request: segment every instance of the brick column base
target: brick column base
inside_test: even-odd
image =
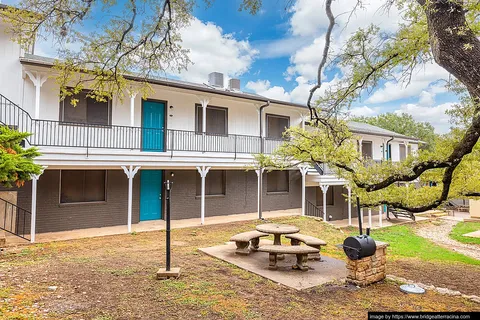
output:
[[[347,275],[346,282],[359,286],[367,286],[371,284],[385,279],[386,275],[386,248],[390,245],[387,243],[376,241],[376,251],[374,255],[357,260],[351,260],[347,257]]]

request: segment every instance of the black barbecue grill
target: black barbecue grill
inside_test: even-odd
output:
[[[356,236],[347,237],[341,246],[349,259],[354,260],[358,260],[370,256],[374,255],[376,250],[376,244],[374,239],[370,235],[370,228],[367,228],[367,234],[363,234],[361,217],[360,208],[360,202],[357,196],[357,205],[359,225],[359,231],[360,235]]]

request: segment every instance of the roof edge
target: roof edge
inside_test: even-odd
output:
[[[271,103],[287,106],[299,108],[307,109],[306,105],[288,102],[274,99],[270,99],[266,97],[260,96],[256,98],[252,96],[247,96],[246,94],[238,93],[230,91],[221,91],[214,89],[196,87],[191,85],[171,82],[167,80],[155,79],[146,79],[147,82],[150,83],[164,86],[190,90],[221,95],[240,98],[248,100],[257,101],[265,103],[269,101]],[[20,61],[22,64],[38,66],[49,67],[53,67],[54,63],[53,62],[54,59],[46,57],[44,58],[52,59],[52,62],[44,61],[39,60],[26,57],[20,57]],[[131,75],[125,75],[124,77],[130,80],[139,82],[146,80],[142,78]]]

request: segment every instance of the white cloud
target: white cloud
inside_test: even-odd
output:
[[[266,97],[272,99],[280,100],[290,102],[291,100],[290,93],[286,92],[284,88],[279,86],[275,86],[271,87],[270,81],[266,80],[259,80],[255,82],[250,81],[246,84],[246,88],[251,90],[258,94]]]
[[[449,109],[451,109],[455,102],[449,102],[434,106],[429,107],[418,104],[405,104],[401,105],[400,109],[393,111],[398,114],[405,113],[412,115],[415,120],[425,122],[430,122],[435,128],[438,133],[445,133],[449,131],[450,126],[449,122],[450,118],[445,112]]]
[[[251,81],[247,82],[246,88],[251,90],[260,95],[273,99],[281,100],[289,102],[293,102],[305,105],[307,101],[309,94],[310,89],[313,87],[313,84],[303,77],[299,76],[295,80],[297,84],[294,89],[289,92],[283,87],[279,86],[273,86],[272,88],[270,81],[266,80],[259,80],[255,82]],[[321,88],[316,91],[313,97],[312,101],[314,102],[323,93],[330,87],[338,81],[339,79],[336,77],[329,82],[324,82]]]
[[[449,75],[448,72],[437,64],[427,64],[427,65],[417,68],[412,75],[411,81],[406,87],[404,83],[396,81],[388,81],[382,87],[378,89],[367,99],[366,103],[383,103],[421,95],[424,90],[434,94],[446,91],[445,90],[444,86],[439,86],[436,82],[440,79],[447,79]]]
[[[348,115],[349,117],[360,116],[364,116],[369,117],[378,115],[380,112],[380,108],[378,107],[374,107],[372,108],[367,106],[363,106],[361,107],[356,107],[349,110]]]
[[[187,27],[180,31],[181,36],[183,41],[182,46],[186,49],[190,50],[189,56],[193,63],[193,65],[188,66],[188,70],[180,72],[179,77],[185,80],[201,83],[206,82],[209,73],[215,71],[221,72],[230,77],[237,77],[248,71],[256,56],[259,52],[251,46],[248,39],[238,40],[231,34],[225,34],[220,27],[210,22],[205,23],[196,18],[193,18],[191,24]]]

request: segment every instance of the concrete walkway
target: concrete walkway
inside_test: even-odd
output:
[[[378,214],[376,215],[372,215],[372,226],[369,225],[368,215],[364,216],[362,225],[364,229],[370,226],[372,230],[390,226],[411,223],[415,222],[413,220],[406,218],[400,218],[396,219],[392,214],[390,220],[386,220],[386,213],[382,217],[382,222],[380,227],[379,217]],[[337,227],[344,228],[349,226],[348,219],[329,221],[330,224]],[[416,222],[428,220],[430,218],[421,216],[416,216]],[[352,226],[358,229],[358,218],[352,218]]]
[[[45,233],[38,233],[36,236],[36,243],[40,243],[78,239],[114,235],[124,234],[128,233],[126,224],[118,226],[82,229],[66,231]],[[258,217],[258,212],[242,214],[209,217],[205,217],[205,225],[209,225],[222,224],[232,222],[256,220]],[[155,220],[153,221],[146,221],[131,225],[134,232],[143,232],[165,230],[165,220]],[[283,210],[263,212],[263,218],[267,219],[272,218],[278,218],[290,216],[297,216],[301,214],[301,209],[291,209],[289,210]],[[192,219],[172,220],[171,225],[173,229],[194,227],[201,227],[200,218],[194,218]],[[12,246],[30,243],[27,241],[12,235],[7,235],[6,240],[7,246]]]
[[[426,238],[450,250],[452,250],[478,260],[480,260],[480,246],[472,244],[467,244],[459,242],[449,237],[449,235],[452,229],[459,221],[455,221],[442,219],[441,221],[442,223],[438,225],[426,225],[421,228],[417,229],[416,232],[419,236]]]

